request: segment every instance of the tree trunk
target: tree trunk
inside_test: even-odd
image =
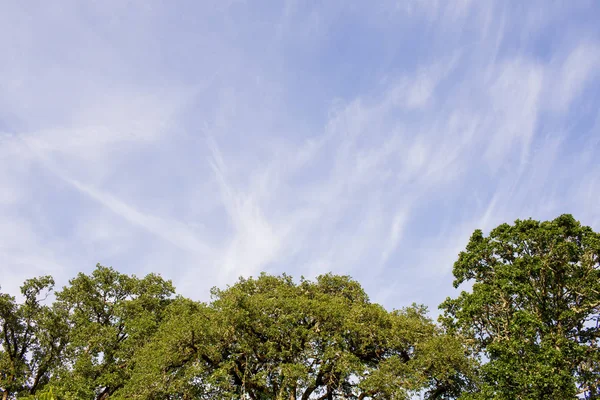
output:
[[[9,394],[8,390],[6,390],[2,392],[2,400],[8,400],[8,396]]]

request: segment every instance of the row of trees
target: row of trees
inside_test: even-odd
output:
[[[487,236],[476,230],[454,266],[455,287],[469,281],[473,286],[439,306],[443,312],[437,323],[429,318],[424,307],[416,305],[390,311],[370,301],[360,284],[349,277],[326,274],[315,279],[295,281],[288,275],[242,279],[224,290],[213,289],[210,303],[198,302],[176,295],[172,284],[154,273],[139,279],[99,265],[90,275],[79,274],[47,301],[55,282],[48,276],[27,280],[21,288],[22,301],[0,293],[0,390],[3,400],[18,398],[90,399],[279,399],[284,400],[335,399],[408,399],[416,395],[429,399],[541,399],[600,398],[600,358],[598,321],[600,317],[600,235],[567,215],[548,222],[527,220],[499,226]]]

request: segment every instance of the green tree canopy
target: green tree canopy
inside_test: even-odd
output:
[[[98,265],[90,275],[80,274],[69,282],[68,286],[56,294],[57,304],[66,310],[70,331],[69,341],[64,352],[57,382],[62,397],[66,399],[107,399],[128,381],[133,366],[132,359],[136,352],[156,330],[164,315],[164,311],[169,302],[174,289],[171,283],[154,274],[139,278],[120,273],[111,268]]]
[[[447,299],[441,306],[445,313],[442,319],[445,324],[471,340],[473,351],[486,361],[481,370],[483,383],[478,394],[474,394],[471,398],[518,399],[573,399],[579,394],[591,399],[600,398],[600,354],[598,342],[600,332],[598,324],[600,316],[600,235],[588,227],[583,226],[570,215],[563,215],[552,221],[517,220],[513,225],[501,224],[486,237],[480,230],[474,232],[465,250],[461,252],[453,270],[456,287],[465,282],[473,283],[471,291],[463,291],[456,299]]]
[[[129,385],[122,394],[124,398],[150,399],[155,398],[187,399],[198,398],[301,399],[406,399],[418,391],[428,390],[428,398],[453,398],[465,381],[463,372],[470,368],[461,344],[442,332],[426,317],[424,308],[415,306],[392,312],[370,302],[366,294],[358,283],[345,276],[323,275],[314,282],[303,279],[298,285],[288,276],[270,276],[262,274],[258,279],[244,279],[224,290],[213,289],[213,301],[208,305],[182,300],[173,303],[169,311],[170,317],[164,322],[151,342],[138,354],[135,371]]]
[[[158,399],[323,400],[397,400],[413,398],[478,400],[485,399],[600,399],[600,235],[566,214],[552,221],[517,220],[513,225],[502,224],[487,235],[477,229],[454,265],[454,286],[469,285],[457,298],[448,298],[441,306],[440,325],[430,319],[424,306],[414,305],[390,311],[371,301],[359,283],[349,277],[326,274],[311,280],[263,274],[256,278],[243,278],[223,289],[213,289],[211,302],[203,303],[176,295],[172,284],[154,273],[141,278],[99,265],[89,274],[79,274],[52,297],[54,280],[49,276],[26,280],[18,298],[0,292],[0,400]]]
[[[68,340],[68,328],[59,306],[49,307],[42,302],[53,289],[54,281],[50,276],[45,276],[27,280],[21,288],[23,303],[18,303],[13,296],[0,292],[0,388],[3,400],[19,395],[34,394],[50,380],[52,369],[58,365],[63,350]]]

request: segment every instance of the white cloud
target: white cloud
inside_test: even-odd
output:
[[[532,139],[535,133],[541,92],[543,87],[544,75],[543,69],[530,62],[517,62],[499,67],[496,71],[496,78],[491,82],[490,95],[490,125],[486,127],[491,133],[490,141],[485,154],[486,159],[494,169],[498,169],[506,159],[508,153],[514,153],[516,149],[519,149],[521,163],[527,159]]]
[[[559,65],[554,72],[554,85],[549,85],[548,96],[548,103],[555,111],[565,112],[574,100],[585,88],[587,82],[597,76],[600,69],[600,46],[596,43],[592,43],[584,42],[575,47]]]
[[[214,140],[209,140],[212,157],[212,165],[221,193],[221,198],[233,227],[233,234],[224,253],[215,261],[222,270],[222,275],[225,281],[241,276],[253,275],[257,273],[276,257],[279,250],[282,232],[275,232],[271,224],[267,221],[261,208],[252,194],[241,193],[229,183],[227,177],[226,165],[220,152]]]
[[[536,18],[535,5],[522,14],[504,3],[462,2],[458,4],[424,1],[363,7],[333,2],[324,7],[289,2],[281,9],[260,10],[260,6],[239,3],[211,8],[146,2],[142,11],[112,3],[84,10],[70,5],[47,15],[11,6],[0,20],[8,61],[0,66],[0,140],[0,212],[4,262],[1,273],[20,268],[1,284],[14,289],[22,276],[55,270],[62,278],[104,260],[129,273],[157,271],[175,280],[183,293],[206,299],[208,286],[228,284],[239,275],[255,275],[262,270],[312,276],[323,272],[350,273],[364,283],[374,298],[396,308],[414,300],[434,303],[448,294],[452,262],[474,228],[488,229],[500,222],[525,217],[549,218],[569,210],[596,225],[600,219],[595,203],[599,189],[594,154],[599,142],[580,139],[580,133],[592,133],[587,114],[573,106],[583,100],[592,103],[597,83],[598,39],[568,34],[562,45],[545,50],[535,47],[559,13],[551,7]],[[574,32],[582,28],[573,19],[563,29]]]

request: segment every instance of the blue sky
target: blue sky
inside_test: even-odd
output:
[[[523,218],[550,219],[567,212],[599,231],[600,227],[600,23],[600,5],[594,1],[451,1],[417,0],[362,2],[335,1],[318,2],[106,0],[102,1],[0,2],[0,283],[4,292],[16,293],[24,278],[50,273],[62,284],[79,271],[90,272],[97,262],[140,275],[153,271],[173,280],[181,293],[197,299],[208,300],[208,290],[263,271],[310,277],[330,271],[355,276],[366,288],[372,299],[392,308],[419,302],[434,308],[448,295],[453,295],[451,267],[474,228],[488,230],[503,222]]]

